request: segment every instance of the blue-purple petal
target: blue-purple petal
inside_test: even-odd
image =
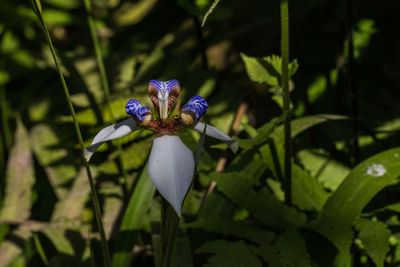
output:
[[[197,122],[204,114],[207,111],[208,105],[205,99],[200,96],[194,96],[182,107],[182,111],[186,113],[189,111],[193,112],[195,115],[195,122]]]
[[[140,121],[144,121],[146,114],[151,113],[151,110],[147,107],[143,106],[140,102],[134,99],[130,99],[126,105],[125,109],[127,114],[135,117]]]
[[[171,91],[172,88],[176,86],[179,86],[179,82],[176,80],[162,81],[154,80],[150,80],[149,85],[149,86],[153,86],[158,90],[156,91],[162,92]]]

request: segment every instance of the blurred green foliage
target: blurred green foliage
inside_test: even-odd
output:
[[[201,28],[202,19],[214,1],[208,0],[157,1],[153,0],[92,0],[92,12],[111,90],[111,115],[101,81],[83,2],[78,0],[43,0],[43,14],[59,56],[86,144],[90,143],[99,130],[117,120],[127,118],[123,107],[130,98],[137,99],[147,106],[152,106],[146,92],[149,79],[180,80],[182,92],[177,101],[177,108],[197,93],[207,99],[209,106],[205,121],[239,138],[240,151],[236,156],[225,150],[226,146],[206,138],[193,185],[184,203],[182,220],[172,260],[174,266],[395,266],[400,265],[399,150],[399,87],[400,38],[395,33],[400,23],[398,13],[400,2],[389,0],[382,4],[371,1],[348,0],[353,4],[355,73],[352,78],[357,80],[360,133],[359,139],[361,162],[356,162],[352,144],[352,109],[349,79],[346,0],[290,1],[290,86],[294,118],[292,122],[293,153],[293,206],[285,206],[282,187],[283,167],[283,135],[281,107],[280,30],[279,1],[220,1]],[[51,56],[41,29],[28,1],[2,0],[0,6],[0,266],[43,266],[47,260],[49,266],[102,266],[98,232],[95,225],[88,181],[81,164],[79,150],[70,116]],[[146,163],[152,142],[149,131],[141,130],[102,146],[93,158],[92,167],[101,202],[103,220],[113,259],[113,266],[155,266],[159,243],[160,201],[147,173]],[[201,134],[187,130],[179,134],[189,148],[195,151]]]

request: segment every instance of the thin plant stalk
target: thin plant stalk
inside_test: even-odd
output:
[[[105,69],[103,58],[101,51],[97,34],[97,29],[95,21],[92,16],[92,8],[90,0],[84,0],[85,7],[87,12],[87,16],[89,27],[90,33],[94,48],[96,59],[97,64],[99,69],[99,73],[101,78],[101,83],[104,90],[107,106],[111,118],[113,123],[117,123],[112,109],[111,104],[110,90]],[[119,157],[119,161],[121,166],[122,175],[126,181],[127,173],[124,165],[122,159],[122,150],[121,145],[117,145],[117,149]],[[125,187],[124,188],[125,191]]]
[[[5,147],[8,151],[11,147],[12,140],[11,136],[11,133],[8,121],[8,110],[6,98],[6,94],[4,85],[0,85],[0,89],[1,113],[1,123],[3,131],[4,139],[5,143]]]
[[[38,238],[38,234],[34,234],[34,242],[39,255],[45,265],[48,265],[48,260],[45,253],[40,241],[39,236]]]
[[[67,101],[69,109],[73,119],[74,126],[80,146],[81,150],[81,157],[86,170],[90,186],[92,199],[97,226],[99,230],[101,241],[101,245],[104,264],[107,267],[111,267],[111,260],[103,224],[102,222],[100,206],[95,186],[95,183],[88,163],[84,157],[84,146],[82,137],[79,126],[73,106],[70,98],[69,91],[62,73],[60,64],[53,45],[49,32],[43,18],[41,11],[42,7],[41,6],[40,0],[31,0],[33,10],[37,17],[39,21],[47,41],[59,76]]]
[[[356,73],[354,55],[353,32],[353,0],[347,0],[346,3],[347,31],[348,59],[348,80],[350,88],[351,107],[353,120],[352,129],[352,139],[354,155],[354,165],[358,165],[360,158],[359,135],[359,122],[358,118],[359,114],[358,110],[359,110],[358,104],[359,94],[357,86]]]
[[[175,242],[175,238],[179,227],[179,223],[180,219],[179,217],[169,203],[161,196],[161,205],[162,203],[161,212],[161,246],[162,250],[161,263],[161,267],[170,267],[171,259]]]
[[[291,138],[291,113],[290,106],[289,81],[288,67],[289,63],[289,19],[288,0],[281,0],[281,46],[282,68],[282,79],[283,101],[283,111],[286,115],[284,122],[284,148],[285,152],[284,159],[284,180],[285,202],[287,205],[291,205],[292,201],[292,188],[291,161],[291,155],[292,151]]]

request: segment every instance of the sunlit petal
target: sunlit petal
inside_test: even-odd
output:
[[[186,125],[190,125],[194,122],[197,122],[204,114],[207,110],[208,109],[208,105],[205,99],[200,96],[195,96],[191,98],[190,98],[188,102],[182,107],[181,119],[184,124]]]
[[[192,151],[186,147],[178,136],[173,136],[165,135],[154,139],[149,161],[148,169],[149,175],[159,192],[171,205],[180,217],[183,200],[191,184],[194,172],[194,160]]]
[[[231,138],[226,134],[220,130],[208,124],[202,123],[203,122],[198,122],[193,128],[201,133],[204,131],[204,127],[206,126],[206,130],[205,134],[212,137],[220,140],[224,142],[229,145],[230,149],[235,153],[236,153],[238,149],[238,145],[237,140],[235,140]]]
[[[102,129],[95,137],[91,145],[85,148],[84,153],[84,155],[87,161],[89,161],[94,152],[105,142],[111,140],[124,136],[134,131],[138,128],[136,125],[135,121],[131,118],[130,118],[115,124],[114,124]]]

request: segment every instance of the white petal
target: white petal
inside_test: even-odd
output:
[[[206,126],[206,130],[205,134],[212,137],[220,140],[224,142],[229,145],[230,149],[235,153],[237,152],[238,148],[238,142],[230,137],[226,134],[220,130],[208,124],[202,123],[203,122],[198,122],[193,128],[201,133],[204,131],[204,127]]]
[[[170,136],[166,135],[154,139],[149,161],[148,169],[149,175],[159,192],[171,205],[180,217],[180,215],[183,201],[191,184],[194,172],[194,160],[192,151],[186,147],[178,136]]]
[[[85,148],[84,153],[84,155],[87,161],[89,161],[94,152],[105,142],[111,140],[124,136],[134,131],[138,128],[136,125],[135,121],[131,118],[130,118],[115,124],[114,124],[102,129],[95,137],[91,145]]]

